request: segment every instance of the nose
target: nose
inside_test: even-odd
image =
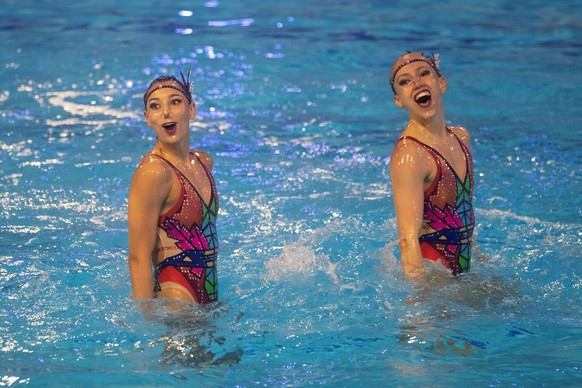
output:
[[[169,118],[170,116],[170,106],[168,105],[166,105],[163,110],[164,116],[164,117]]]
[[[415,89],[419,87],[424,85],[423,81],[421,80],[421,76],[416,76],[418,77],[414,77],[412,81],[413,85],[414,90]]]

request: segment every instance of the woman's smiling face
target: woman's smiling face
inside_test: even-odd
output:
[[[430,112],[442,105],[442,95],[446,90],[446,81],[430,64],[425,61],[423,56],[419,54],[414,53],[403,56],[394,64],[393,69],[397,69],[393,81],[393,85],[395,93],[394,100],[397,106],[408,110],[410,114],[430,115]],[[400,66],[409,60],[410,63]]]
[[[397,93],[400,97],[411,95],[414,101],[421,106],[426,107],[430,105],[431,97],[431,88],[434,87],[440,77],[436,73],[431,66],[424,62],[413,62],[403,67],[396,76],[394,82],[394,86]]]

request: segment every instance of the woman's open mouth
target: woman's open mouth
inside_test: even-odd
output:
[[[415,102],[422,107],[426,108],[426,107],[430,106],[432,98],[430,92],[425,90],[417,94],[414,98]]]
[[[166,123],[162,125],[166,132],[169,133],[173,133],[175,129],[176,125],[176,122],[172,122],[170,123]]]

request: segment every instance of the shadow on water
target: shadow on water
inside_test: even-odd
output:
[[[143,301],[139,303],[139,308],[146,319],[153,323],[163,324],[166,329],[164,335],[158,339],[149,342],[147,346],[153,348],[161,347],[160,363],[162,367],[168,367],[172,368],[178,366],[192,368],[215,366],[231,366],[240,362],[243,354],[242,348],[231,344],[233,337],[227,339],[228,334],[221,332],[220,323],[222,315],[230,318],[230,309],[220,302],[209,305],[193,305],[192,303],[163,299]],[[241,316],[234,317],[236,321],[240,320]]]
[[[409,350],[414,350],[434,356],[460,356],[467,357],[476,356],[487,351],[488,345],[492,338],[475,329],[480,316],[495,315],[499,314],[503,316],[503,311],[509,311],[522,300],[515,281],[510,281],[499,276],[492,276],[488,278],[479,274],[468,274],[459,279],[448,277],[440,271],[433,271],[426,283],[416,289],[405,299],[405,303],[413,308],[408,311],[416,311],[409,323],[401,327],[401,332],[398,343]]]
[[[433,355],[440,356],[449,356],[453,355],[466,357],[475,356],[487,348],[487,344],[470,338],[469,335],[461,331],[453,329],[446,330],[445,328],[428,325],[419,325],[415,326],[403,326],[398,341],[399,345],[403,345],[408,349],[412,349],[423,352],[427,352]]]
[[[428,264],[424,282],[415,283],[402,276],[400,263],[394,255],[396,243],[384,247],[382,254],[382,266],[384,274],[384,280],[390,283],[392,296],[401,295],[401,304],[385,303],[389,309],[388,313],[396,314],[400,323],[399,330],[395,335],[400,350],[414,357],[438,359],[445,361],[457,358],[478,357],[486,356],[492,346],[496,346],[504,338],[498,327],[492,333],[491,329],[501,324],[506,337],[512,337],[511,333],[527,334],[532,335],[531,331],[520,327],[514,322],[524,318],[519,315],[529,307],[523,305],[527,299],[522,290],[524,286],[518,277],[506,271],[499,273],[490,273],[486,270],[488,261],[493,259],[476,247],[472,262],[473,271],[454,278],[441,266]],[[385,295],[387,301],[391,295]]]

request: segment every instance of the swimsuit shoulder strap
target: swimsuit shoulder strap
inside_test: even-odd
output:
[[[147,156],[152,156],[157,158],[161,160],[170,167],[171,167],[175,174],[182,180],[181,174],[179,170],[168,160],[162,156],[158,154],[151,152],[146,155]]]
[[[153,156],[161,160],[170,167],[178,179],[180,185],[180,189],[181,193],[176,203],[168,210],[159,216],[158,221],[158,225],[161,225],[167,217],[171,218],[176,211],[181,207],[184,201],[185,191],[185,178],[175,166],[169,161],[163,157],[155,153],[151,152],[146,155]]]
[[[468,163],[472,158],[468,148],[464,143],[455,133],[451,131],[459,143],[465,155],[465,158]]]
[[[412,136],[405,136],[401,137],[397,140],[396,145],[403,141],[408,140],[412,141],[420,146],[428,152],[438,164],[440,154],[433,148],[430,146]]]
[[[447,163],[446,162],[443,157],[433,148],[419,140],[411,136],[404,136],[399,138],[396,144],[404,140],[408,140],[412,141],[417,144],[425,150],[433,159],[435,163],[437,169],[435,178],[429,186],[424,193],[425,200],[427,200],[430,196],[435,191],[439,181],[440,181],[442,174],[443,167],[443,163]]]
[[[212,197],[216,198],[216,190],[217,192],[216,185],[214,179],[212,175],[206,166],[201,160],[199,156],[195,153],[197,152],[191,150],[189,154],[193,155],[200,164],[204,170],[209,181],[211,186],[211,200],[212,202]]]
[[[201,164],[205,172],[208,177],[211,177],[211,175],[205,165],[201,160],[199,156],[197,155],[195,151],[191,150],[190,149],[189,154],[195,157],[198,163],[199,162]]]
[[[167,165],[171,167],[180,182],[182,194],[181,197],[185,196],[186,189],[185,185],[187,184],[193,189],[195,193],[198,197],[202,204],[207,205],[203,198],[200,194],[196,188],[188,178],[175,166],[169,161],[163,157],[159,155],[154,153],[150,153],[149,155],[155,156],[164,161]],[[198,155],[194,151],[190,150],[189,153],[190,155],[195,157],[198,162],[202,167],[204,171],[207,176],[210,183],[211,195],[209,203],[210,204],[217,199],[217,191],[215,183],[213,177]],[[180,201],[176,204],[179,205]]]

